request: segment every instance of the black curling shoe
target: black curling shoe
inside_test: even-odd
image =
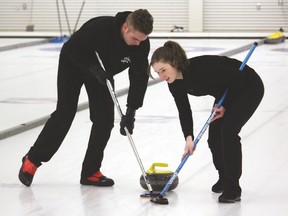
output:
[[[105,176],[99,171],[98,171],[91,176],[92,177],[85,178],[81,178],[80,183],[83,185],[89,185],[94,186],[107,187],[112,186],[114,185],[114,181],[112,179]]]
[[[222,193],[223,192],[223,188],[221,180],[219,180],[213,185],[211,190],[215,193]]]

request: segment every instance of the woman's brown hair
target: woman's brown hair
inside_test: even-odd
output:
[[[168,63],[178,71],[179,71],[183,72],[188,66],[189,62],[187,58],[186,54],[183,48],[177,43],[173,41],[168,41],[162,46],[155,50],[151,58],[151,61],[148,70],[148,75],[153,78],[151,74],[151,67],[154,63],[159,62]]]

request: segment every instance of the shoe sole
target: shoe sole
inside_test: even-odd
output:
[[[80,180],[80,184],[82,185],[91,186],[106,187],[109,187],[114,185],[114,181],[110,183],[97,182],[93,182],[85,180]]]
[[[233,203],[241,201],[241,198],[239,197],[237,197],[234,199],[220,198],[219,196],[218,202],[221,203]]]
[[[114,184],[105,185],[101,184],[91,183],[86,184],[84,183],[80,183],[81,185],[90,186],[104,187],[110,187],[114,185]]]

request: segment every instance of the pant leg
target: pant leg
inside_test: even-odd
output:
[[[218,172],[219,178],[221,181],[223,178],[223,169],[224,171],[223,162],[223,153],[222,144],[221,129],[223,121],[223,118],[220,118],[211,123],[210,124],[208,134],[208,145],[212,154],[212,158],[214,166]]]
[[[97,80],[91,79],[85,83],[85,85],[89,99],[90,117],[93,124],[91,129],[89,141],[82,167],[81,178],[87,178],[100,169],[104,155],[104,150],[110,137],[111,131],[114,125],[114,104],[107,86],[99,83]]]
[[[233,102],[224,115],[221,130],[222,143],[223,157],[224,179],[223,185],[224,187],[224,191],[227,196],[236,196],[241,195],[241,188],[239,182],[239,180],[242,174],[242,156],[241,139],[239,135],[242,128],[251,117],[257,108],[261,101],[264,93],[264,87],[262,82],[259,78],[247,85],[243,89],[240,94]]]
[[[45,125],[33,146],[30,149],[28,153],[30,160],[39,166],[41,162],[45,162],[49,161],[59,148],[65,137],[71,125],[77,110],[78,100],[80,92],[81,87],[83,84],[82,77],[71,67],[71,63],[64,58],[60,56],[58,69],[57,86],[58,99],[57,104],[56,110],[52,113],[50,118]]]

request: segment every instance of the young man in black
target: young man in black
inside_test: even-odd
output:
[[[36,141],[27,154],[23,157],[22,164],[19,173],[19,179],[25,186],[30,186],[37,168],[44,162],[48,162],[57,151],[64,139],[71,125],[77,110],[77,105],[81,87],[84,85],[88,94],[90,113],[90,118],[93,123],[87,150],[82,166],[81,178],[80,183],[84,185],[105,186],[110,186],[114,185],[114,181],[102,174],[100,170],[103,157],[103,153],[110,136],[114,121],[114,104],[106,84],[106,78],[114,85],[113,76],[129,68],[129,77],[130,83],[127,100],[127,108],[126,113],[122,118],[120,123],[121,127],[120,131],[122,135],[125,135],[124,126],[132,134],[134,126],[135,116],[135,111],[142,106],[144,97],[146,91],[148,80],[147,70],[148,64],[148,56],[150,49],[150,44],[148,36],[153,31],[153,18],[147,10],[140,9],[133,12],[120,12],[115,17],[111,16],[105,16],[93,18],[87,22],[76,32],[71,37],[63,46],[60,55],[59,61],[57,86],[58,92],[58,100],[56,110],[51,114],[51,118],[48,120]],[[106,71],[101,67],[96,55],[97,51],[105,67]]]

